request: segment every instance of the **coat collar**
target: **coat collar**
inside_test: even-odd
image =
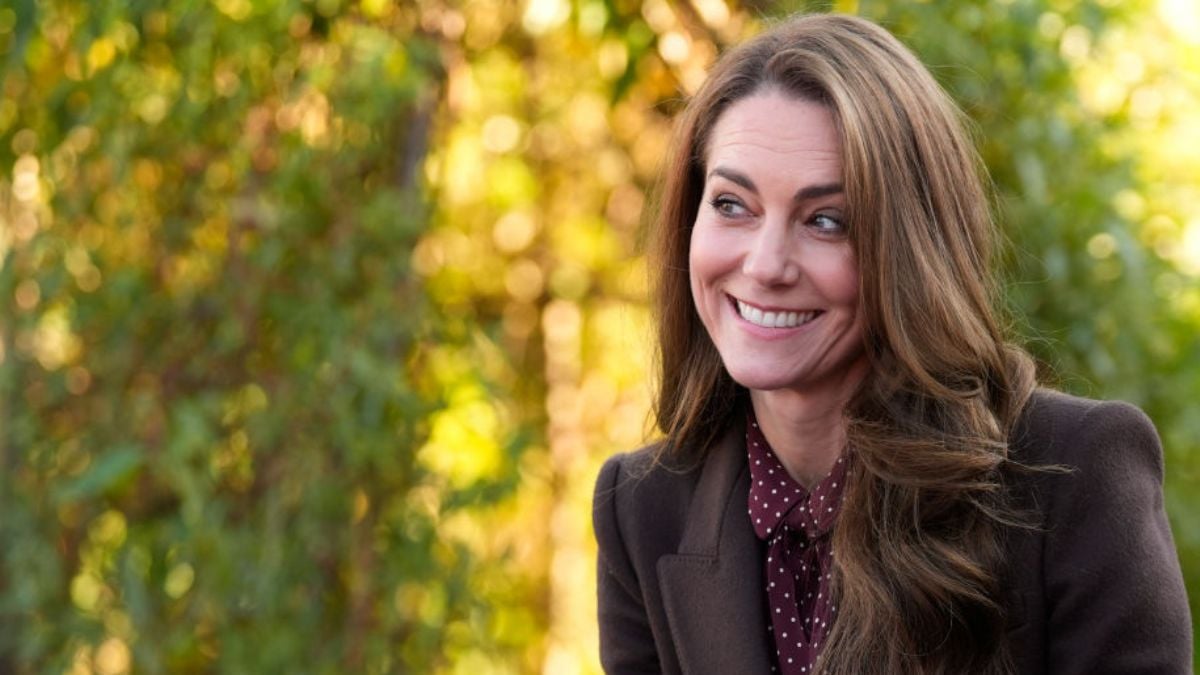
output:
[[[762,545],[753,532],[747,513],[749,478],[742,427],[736,425],[710,448],[692,500],[678,553],[660,558],[657,570],[668,620],[682,671],[689,673],[769,672],[770,666],[764,599]]]

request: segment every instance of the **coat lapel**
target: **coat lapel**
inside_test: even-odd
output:
[[[684,673],[742,673],[769,672],[770,666],[764,604],[763,564],[760,543],[753,531],[747,515],[749,477],[740,428],[735,428],[710,450],[693,498],[678,554],[660,558],[657,570],[671,632],[682,669]]]

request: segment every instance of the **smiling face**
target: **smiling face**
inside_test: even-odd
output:
[[[846,230],[840,140],[827,107],[770,90],[753,94],[732,104],[718,119],[707,142],[704,192],[691,235],[689,259],[691,289],[696,309],[733,380],[753,391],[788,390],[807,395],[843,397],[860,382],[866,369],[858,307],[858,269]]]

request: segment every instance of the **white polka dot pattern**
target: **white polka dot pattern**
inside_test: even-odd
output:
[[[765,573],[770,631],[775,653],[773,672],[807,674],[811,672],[837,613],[837,608],[830,593],[833,567],[830,533],[836,519],[847,471],[846,456],[839,458],[830,474],[808,492],[790,477],[767,442],[751,412],[747,424],[746,443],[751,475],[751,487],[748,501],[750,518],[757,536],[768,543]]]

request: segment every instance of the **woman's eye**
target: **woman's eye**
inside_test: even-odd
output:
[[[711,205],[713,209],[723,216],[730,217],[738,217],[746,215],[748,212],[746,208],[740,201],[733,197],[725,195],[720,195],[711,200]]]
[[[819,213],[814,215],[810,222],[819,232],[826,234],[845,234],[845,226],[841,219],[833,215],[825,213]]]

